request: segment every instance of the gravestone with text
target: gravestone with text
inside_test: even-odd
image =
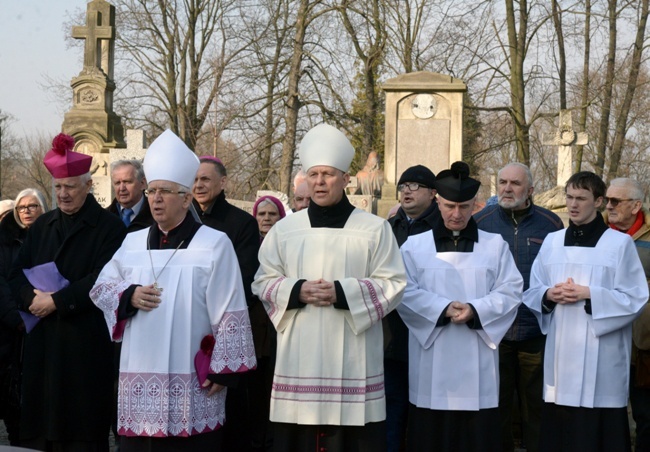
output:
[[[378,202],[377,213],[384,218],[397,199],[396,183],[403,172],[409,167],[420,164],[428,167],[436,174],[450,167],[451,163],[462,159],[463,127],[463,100],[467,87],[462,81],[447,75],[429,72],[416,72],[401,75],[385,82],[382,87],[386,94],[384,167],[384,178],[381,198]]]

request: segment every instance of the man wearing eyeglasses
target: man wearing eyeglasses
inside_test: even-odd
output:
[[[542,401],[543,371],[543,355],[545,340],[534,314],[522,303],[518,309],[517,317],[499,345],[499,372],[500,376],[499,411],[501,419],[503,451],[514,451],[513,430],[513,412],[520,412],[523,444],[529,452],[537,452],[539,443]],[[499,170],[497,177],[497,194],[498,204],[487,206],[473,217],[481,230],[500,234],[507,243],[524,280],[524,291],[528,288],[531,266],[547,234],[563,229],[562,221],[556,214],[533,203],[532,196],[534,189],[532,174],[526,165],[519,163],[510,163]],[[514,409],[515,396],[519,401],[518,410]]]
[[[384,362],[386,393],[386,413],[387,452],[398,452],[405,439],[408,414],[408,329],[397,312],[393,311],[386,317],[384,322],[385,332],[391,338],[384,352]],[[400,177],[397,188],[400,195],[400,206],[396,214],[388,220],[400,248],[409,236],[431,230],[440,213],[436,202],[435,175],[430,169],[422,165],[416,165],[405,170]]]
[[[572,175],[566,183],[566,203],[570,221],[568,229],[548,234],[531,268],[530,287],[524,294],[524,302],[535,315],[543,333],[547,334],[544,358],[544,378],[541,432],[540,450],[546,452],[583,450],[630,451],[630,441],[627,409],[632,331],[632,323],[648,301],[648,288],[646,276],[630,236],[607,227],[598,209],[602,206],[607,187],[600,177],[591,172],[584,171]]]
[[[642,186],[636,180],[627,178],[619,178],[611,180],[606,195],[606,210],[605,219],[611,228],[625,233],[632,237],[645,272],[646,278],[650,282],[650,213],[643,207],[644,191]],[[631,367],[630,382],[630,399],[633,417],[636,424],[636,435],[635,446],[637,451],[645,451],[650,450],[650,309],[646,303],[641,314],[633,323]]]
[[[192,201],[191,187],[199,166],[199,160],[180,138],[168,130],[156,139],[148,149],[143,164],[149,183],[145,192],[155,223],[149,228],[129,234],[120,248],[102,270],[90,294],[93,301],[104,313],[109,332],[114,340],[124,339],[120,361],[120,385],[118,409],[118,432],[121,438],[121,451],[221,450],[221,427],[225,421],[226,386],[232,386],[239,374],[255,367],[256,361],[242,281],[232,243],[225,234],[198,223],[189,211]]]

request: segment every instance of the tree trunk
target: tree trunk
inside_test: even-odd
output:
[[[615,73],[617,30],[616,22],[617,18],[616,8],[617,4],[617,0],[608,0],[609,32],[609,47],[608,51],[606,75],[603,93],[599,131],[596,150],[597,154],[594,170],[597,175],[602,176],[604,172],[605,161],[607,145],[609,134],[609,122],[611,111],[612,95]]]
[[[564,111],[567,107],[566,92],[566,56],[565,47],[562,24],[562,12],[557,0],[552,0],[553,23],[556,33],[557,40],[559,65],[558,69],[560,96],[560,109]]]
[[[526,0],[520,0],[519,21],[519,31],[516,30],[516,24],[513,0],[506,0],[506,9],[509,49],[510,53],[510,78],[511,116],[513,120],[517,150],[517,161],[530,166],[530,146],[529,125],[526,118],[525,103],[524,62],[526,51],[526,42],[528,17]]]
[[[302,61],[305,37],[308,24],[307,16],[309,9],[309,4],[310,0],[300,0],[300,3],[296,19],[294,43],[289,71],[285,115],[285,133],[282,145],[282,151],[280,173],[280,190],[288,195],[290,194],[291,186],[291,177],[293,166],[294,156],[296,145],[296,135],[298,118],[298,114],[302,104],[299,98],[299,84],[302,73]]]
[[[624,100],[620,111],[616,116],[616,122],[614,140],[610,156],[610,161],[608,175],[608,180],[618,177],[618,170],[627,131],[627,121],[637,85],[641,63],[645,37],[645,33],[648,16],[648,0],[641,0],[641,12],[638,25],[628,80]]]
[[[584,49],[583,70],[583,77],[581,95],[581,105],[579,121],[579,126],[582,131],[586,130],[587,116],[587,112],[589,100],[589,95],[590,79],[589,75],[590,65],[590,49],[591,39],[590,35],[591,31],[591,20],[591,0],[586,0],[585,5]],[[580,172],[583,156],[584,146],[579,144],[576,148],[576,155],[574,172]]]

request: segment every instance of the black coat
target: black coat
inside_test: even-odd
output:
[[[10,288],[8,281],[9,274],[15,259],[27,233],[27,230],[20,227],[17,223],[13,215],[11,213],[4,217],[0,225],[0,331],[4,332],[7,329],[16,330],[22,322],[18,313],[17,305]],[[5,345],[4,336],[0,336],[0,348]]]
[[[440,214],[435,198],[430,207],[425,210],[421,215],[410,223],[406,214],[400,206],[396,215],[388,220],[395,236],[397,242],[400,247],[405,243],[409,236],[432,230]],[[385,358],[402,361],[408,361],[408,329],[395,309],[386,316],[386,321],[391,333],[391,339],[385,351]]]
[[[27,310],[34,296],[34,291],[21,270],[54,261],[62,275],[70,282],[69,286],[52,294],[57,310],[39,322],[30,334],[26,334],[23,362],[21,437],[25,439],[41,437],[51,441],[101,441],[106,439],[111,421],[113,385],[113,349],[103,314],[90,300],[89,293],[99,273],[121,244],[125,236],[125,228],[120,219],[103,209],[90,194],[66,233],[65,225],[69,224],[61,211],[57,209],[44,214],[31,226],[11,273],[10,284],[23,310]]]
[[[258,254],[260,246],[260,240],[258,224],[252,215],[228,203],[223,192],[221,192],[207,211],[203,212],[197,202],[193,202],[203,224],[225,233],[231,239],[239,264],[247,302],[250,306],[253,301],[251,285],[259,265]]]
[[[409,224],[408,217],[401,207],[398,210],[397,214],[388,220],[389,224],[390,224],[398,244],[401,247],[408,238],[409,236],[432,230],[435,223],[440,216],[440,213],[435,198],[430,207],[425,210],[419,217]]]
[[[8,282],[9,273],[28,230],[19,227],[12,213],[8,213],[0,224],[0,417],[4,418],[12,441],[17,440],[16,432],[18,411],[17,383],[20,373],[20,355],[23,323],[18,311],[17,303],[10,289]]]
[[[153,224],[153,220],[152,215],[150,209],[149,203],[146,197],[145,198],[141,209],[137,214],[127,228],[127,233],[134,232],[143,229],[147,228]],[[107,209],[111,213],[120,217],[120,210],[118,207],[118,202],[114,198],[112,202]]]

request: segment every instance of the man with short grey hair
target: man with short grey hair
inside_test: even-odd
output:
[[[88,294],[101,269],[119,247],[125,235],[125,228],[121,221],[101,207],[90,192],[93,183],[89,172],[92,157],[73,151],[74,138],[60,133],[53,141],[53,148],[45,155],[44,164],[53,177],[58,208],[43,214],[29,229],[10,276],[10,282],[20,309],[37,317],[39,321],[25,338],[23,358],[23,373],[21,403],[20,446],[41,450],[80,451],[107,451],[112,401],[113,350],[102,312],[94,306]],[[52,279],[61,278],[59,285],[46,287],[26,274],[40,269]]]
[[[628,178],[616,178],[611,181],[605,196],[606,210],[605,220],[611,228],[626,233],[632,237],[648,281],[650,281],[650,213],[643,207],[644,189],[638,181]],[[636,424],[636,438],[635,445],[636,451],[643,451],[650,450],[650,309],[647,304],[633,324],[633,328],[630,382],[630,399],[633,417]]]
[[[516,319],[506,334],[499,347],[500,396],[499,408],[502,424],[503,451],[514,449],[513,432],[513,402],[515,398],[515,390],[521,402],[519,410],[522,420],[523,441],[528,451],[538,451],[542,403],[543,365],[543,354],[545,339],[534,316],[523,303],[519,306]],[[564,228],[562,222],[556,214],[532,203],[532,196],[534,189],[532,174],[527,166],[520,163],[509,163],[498,172],[497,185],[498,204],[487,206],[474,216],[479,228],[488,232],[499,233],[509,245],[517,267],[524,279],[524,291],[528,288],[529,284],[531,266],[547,234]]]
[[[407,283],[403,303],[397,309],[409,330],[409,390],[410,408],[408,420],[407,451],[497,451],[500,445],[498,408],[499,396],[499,355],[497,348],[516,316],[523,283],[507,244],[500,235],[479,230],[472,216],[480,182],[470,176],[470,168],[465,162],[454,162],[450,169],[441,171],[435,181],[439,214],[432,230],[411,236],[401,248],[407,275]]]
[[[120,160],[111,164],[111,180],[116,195],[108,209],[108,211],[120,217],[127,228],[127,232],[131,232],[149,227],[153,222],[149,206],[143,195],[143,191],[146,187],[146,180],[142,164],[137,160]]]

